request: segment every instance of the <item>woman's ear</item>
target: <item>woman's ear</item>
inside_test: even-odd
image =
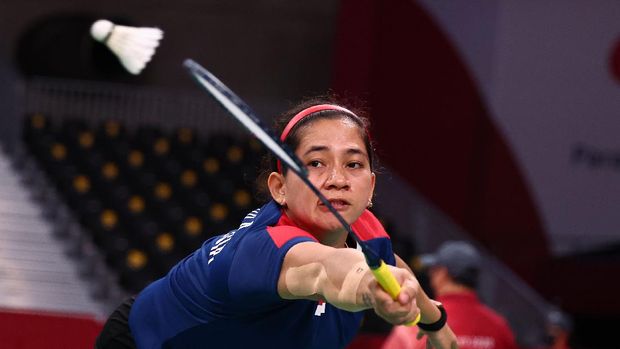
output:
[[[286,189],[284,181],[284,176],[277,172],[272,172],[268,178],[267,183],[271,196],[276,202],[282,206],[286,205]]]
[[[376,181],[376,176],[374,172],[371,172],[371,185],[370,198],[369,196],[368,201],[372,206],[372,199],[374,196],[374,192]]]

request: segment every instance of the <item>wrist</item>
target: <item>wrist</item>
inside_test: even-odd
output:
[[[421,322],[426,324],[433,323],[437,321],[441,318],[441,312],[438,307],[440,303],[432,299],[426,298],[426,302],[418,302],[421,313]]]
[[[440,316],[438,320],[432,323],[424,323],[422,322],[418,323],[418,327],[422,330],[423,330],[427,332],[436,332],[443,328],[446,325],[447,321],[447,313],[445,309],[441,303],[437,302],[436,301],[436,305],[440,312]]]

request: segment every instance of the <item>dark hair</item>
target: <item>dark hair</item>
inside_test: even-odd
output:
[[[274,129],[278,138],[290,120],[301,111],[315,105],[326,104],[331,104],[344,107],[353,112],[354,115],[337,110],[326,110],[313,113],[300,120],[290,131],[284,143],[293,151],[297,149],[300,141],[299,136],[302,130],[317,120],[324,119],[337,119],[345,117],[355,122],[358,126],[368,154],[371,171],[375,171],[377,161],[374,146],[371,140],[368,132],[370,125],[366,112],[359,101],[355,102],[349,102],[347,106],[335,96],[330,94],[307,99],[286,111],[274,120]],[[263,158],[256,182],[257,192],[257,198],[262,201],[266,201],[272,199],[267,185],[267,179],[271,172],[278,172],[277,163],[277,158],[269,152]],[[282,163],[282,173],[286,174],[288,170],[286,165]]]

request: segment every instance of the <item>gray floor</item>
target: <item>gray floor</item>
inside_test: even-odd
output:
[[[24,310],[50,311],[102,317],[105,310],[89,296],[88,285],[79,278],[74,262],[63,252],[66,248],[64,243],[53,236],[51,226],[42,216],[39,206],[30,199],[29,191],[20,181],[18,173],[12,168],[6,155],[0,150],[0,307]]]

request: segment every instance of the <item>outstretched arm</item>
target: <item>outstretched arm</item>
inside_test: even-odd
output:
[[[324,299],[331,304],[339,308],[350,311],[358,311],[370,308],[374,308],[377,313],[387,321],[394,324],[402,324],[414,320],[419,311],[416,302],[416,294],[420,288],[417,281],[409,271],[401,268],[391,267],[392,272],[401,286],[401,292],[396,302],[378,285],[369,269],[361,252],[353,249],[338,249],[312,242],[303,242],[292,247],[285,256],[278,283],[278,291],[281,297],[287,299]]]

